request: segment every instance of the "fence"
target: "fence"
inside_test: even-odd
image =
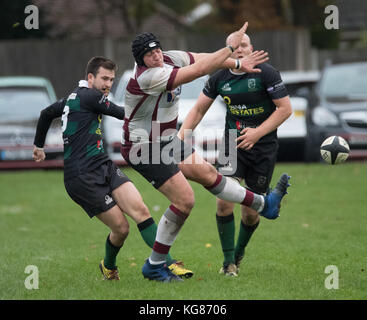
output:
[[[117,75],[121,75],[124,70],[132,67],[134,63],[130,47],[131,39],[116,39],[106,38],[104,39],[93,39],[81,41],[61,40],[12,40],[0,42],[0,76],[19,75],[31,75],[42,76],[50,79],[54,86],[58,97],[64,96],[77,85],[77,81],[84,77],[86,63],[92,56],[103,55],[111,58],[118,64],[119,68]],[[317,68],[320,60],[324,61],[326,52],[317,58],[310,46],[309,33],[303,29],[296,30],[279,30],[268,32],[261,32],[250,34],[255,49],[262,49],[268,51],[270,58],[269,62],[279,70],[304,70]],[[170,38],[164,37],[160,39],[164,49],[174,49],[189,50],[195,52],[211,52],[223,47],[225,40],[225,35],[212,34],[202,35],[192,34],[182,34],[178,37]]]

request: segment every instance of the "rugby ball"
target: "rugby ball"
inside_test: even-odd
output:
[[[338,164],[342,163],[346,161],[349,155],[350,149],[348,144],[345,139],[339,136],[331,136],[324,140],[324,141],[321,145],[320,150],[321,156],[326,163],[334,165],[334,164]]]

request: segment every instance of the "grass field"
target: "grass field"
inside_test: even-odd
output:
[[[181,299],[229,300],[262,299],[367,299],[367,163],[349,163],[337,166],[329,166],[321,164],[278,164],[275,171],[273,183],[283,171],[292,175],[290,193],[283,202],[280,218],[272,222],[263,218],[246,251],[246,256],[238,278],[231,278],[218,274],[223,259],[215,222],[215,198],[197,184],[192,184],[196,197],[195,207],[171,250],[173,256],[184,261],[186,265],[195,272],[194,277],[181,283],[165,284],[144,280],[141,274],[141,266],[151,250],[143,243],[135,223],[130,219],[130,234],[118,257],[121,281],[117,282],[103,281],[97,265],[104,255],[104,243],[109,230],[96,219],[92,219],[68,197],[64,188],[62,171],[0,172],[0,299],[156,299],[160,300]],[[138,187],[156,222],[169,204],[167,200],[131,169],[124,170]],[[30,290],[25,287],[25,280],[30,275],[24,272],[28,265],[37,266],[39,273],[39,290]],[[338,289],[326,289],[324,279],[333,274],[325,273],[325,267],[335,265],[338,271]],[[235,217],[237,233],[239,224],[239,209],[237,205]]]

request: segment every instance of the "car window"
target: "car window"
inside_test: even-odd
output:
[[[113,88],[111,88],[111,92],[113,93],[114,97],[114,102],[116,103],[123,104],[124,102],[126,89],[128,82],[130,79],[130,73],[129,76],[122,76],[119,81],[116,81]]]
[[[315,82],[296,82],[298,83],[294,83],[286,84],[286,86],[288,93],[291,97],[295,96],[306,97],[310,94],[315,84]]]
[[[197,99],[202,91],[204,87],[207,77],[208,76],[204,76],[197,79],[189,83],[182,85],[182,91],[181,89],[180,99]]]
[[[51,101],[45,88],[39,87],[0,87],[0,122],[18,121],[36,119],[39,117],[41,110],[51,104]]]
[[[324,75],[321,81],[320,90],[321,95],[328,98],[360,98],[367,99],[367,65],[350,65],[346,66],[341,66],[331,67],[325,71]]]

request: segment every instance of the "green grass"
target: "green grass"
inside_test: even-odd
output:
[[[339,166],[292,164],[278,164],[275,171],[273,183],[284,170],[292,176],[292,187],[282,206],[281,217],[273,222],[263,218],[246,251],[246,256],[238,278],[230,278],[217,274],[223,260],[215,220],[215,198],[199,185],[192,183],[196,197],[196,203],[192,213],[179,235],[171,251],[173,256],[184,261],[186,265],[195,272],[194,277],[181,283],[165,284],[144,280],[141,274],[141,266],[152,250],[143,243],[135,223],[130,219],[130,234],[118,256],[121,282],[108,282],[102,280],[97,266],[104,255],[104,245],[108,230],[98,219],[90,219],[85,212],[69,198],[64,188],[62,171],[0,172],[0,299],[156,299],[160,300],[179,299],[231,299],[367,299],[367,192],[367,163],[348,163]],[[167,200],[136,173],[129,169],[124,169],[140,191],[156,222],[169,204]],[[29,265],[36,265],[39,271],[39,290],[26,290],[24,283],[27,276],[24,269]],[[324,273],[328,265],[336,265],[339,272],[339,289],[326,289],[324,283],[329,274]],[[235,211],[237,233],[239,224],[239,206]]]

